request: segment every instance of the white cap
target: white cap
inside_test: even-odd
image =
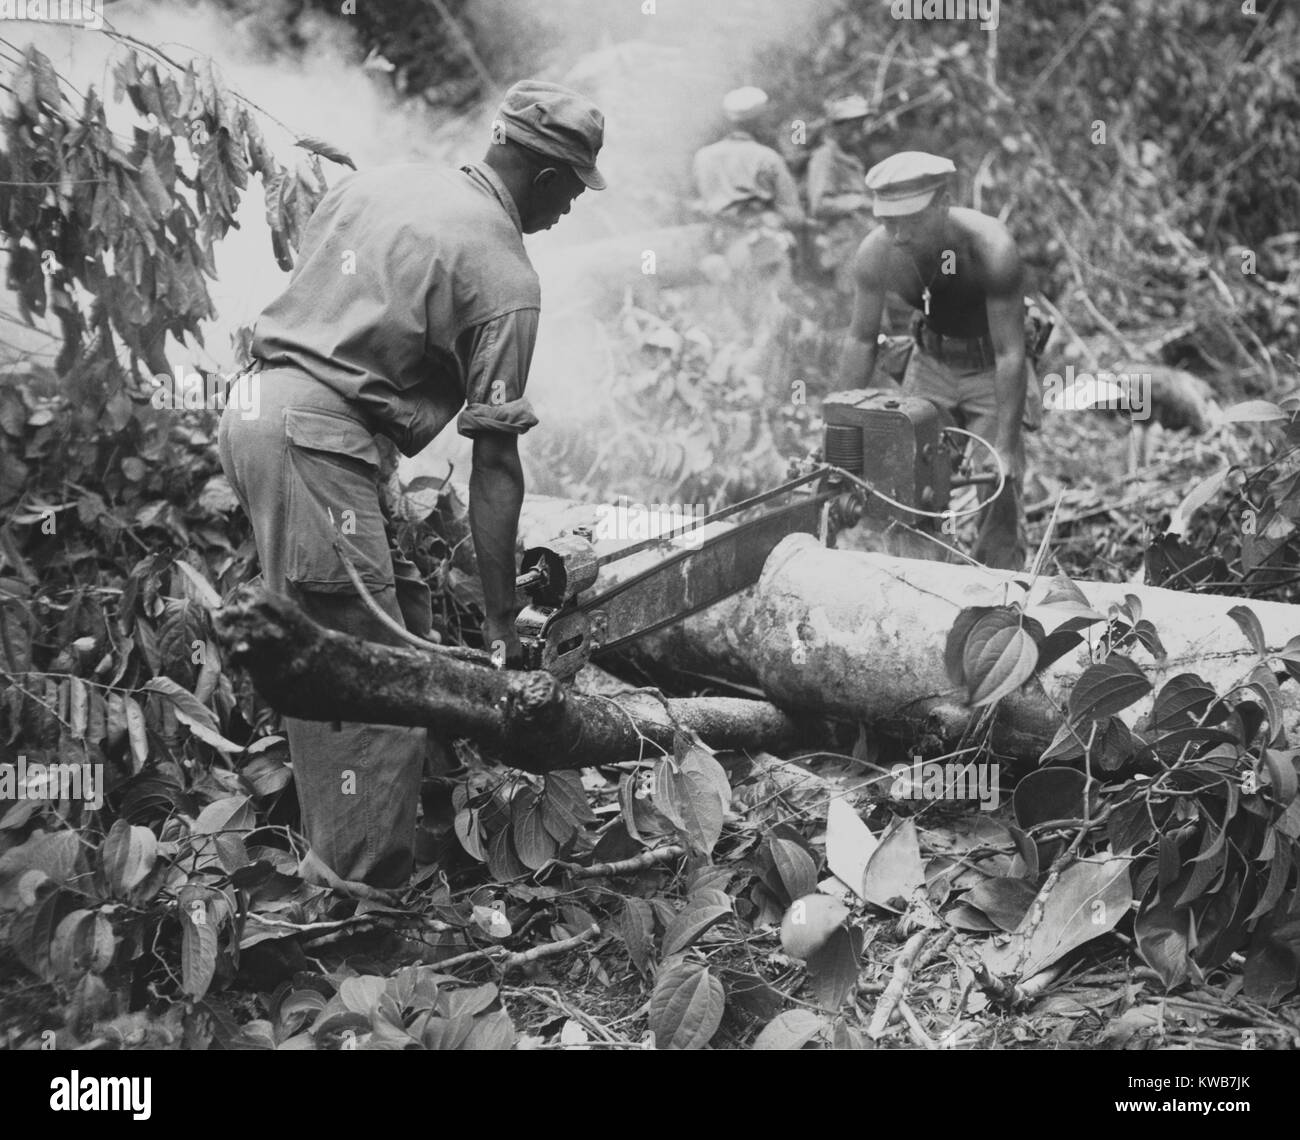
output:
[[[766,92],[756,87],[748,86],[736,89],[728,93],[723,99],[722,106],[725,115],[730,121],[738,123],[749,121],[759,116],[766,107],[769,101]]]

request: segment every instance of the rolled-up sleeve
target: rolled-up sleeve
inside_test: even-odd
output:
[[[524,392],[537,334],[539,309],[521,308],[494,318],[466,331],[456,343],[466,378],[466,405],[456,422],[459,434],[472,438],[483,432],[525,433],[539,422]]]

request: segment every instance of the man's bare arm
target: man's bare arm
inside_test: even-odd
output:
[[[1026,384],[1024,339],[1023,266],[1009,235],[991,254],[987,269],[986,306],[989,328],[996,361],[995,389],[997,400],[996,438],[991,442],[1007,462],[1019,440],[1026,396]]]
[[[515,547],[519,515],[524,495],[524,479],[517,448],[517,435],[499,432],[483,432],[474,438],[468,516],[485,602],[485,645],[490,649],[502,641],[507,660],[515,660],[522,655],[513,623],[517,609],[515,584],[516,572]]]
[[[837,387],[842,391],[866,386],[870,381],[876,361],[878,340],[885,300],[884,282],[875,270],[874,253],[869,247],[870,236],[859,248],[854,261],[855,298],[852,318],[847,335],[837,378]]]

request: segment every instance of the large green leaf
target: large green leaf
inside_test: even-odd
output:
[[[1067,704],[1070,721],[1077,722],[1089,719],[1103,720],[1135,703],[1151,690],[1151,683],[1139,667],[1129,659],[1119,654],[1113,654],[1106,662],[1089,666],[1077,679],[1069,695]]]
[[[649,1023],[657,1049],[701,1049],[711,1040],[721,1021],[725,1003],[723,984],[703,964],[679,959],[665,964],[659,972],[650,1002]]]

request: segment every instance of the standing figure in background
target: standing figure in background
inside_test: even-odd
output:
[[[815,241],[819,268],[834,276],[837,289],[850,295],[853,289],[852,264],[857,247],[872,225],[871,200],[865,185],[865,168],[856,154],[870,110],[867,100],[858,94],[827,103],[827,122],[822,141],[810,157],[807,175],[807,191],[810,217],[821,225]]]
[[[701,267],[717,289],[720,310],[731,312],[745,334],[753,337],[751,372],[759,384],[780,384],[784,370],[783,331],[788,311],[782,296],[792,280],[792,258],[801,239],[806,220],[793,176],[781,154],[758,140],[768,115],[768,96],[758,87],[743,87],[726,94],[721,109],[733,128],[721,139],[698,150],[693,160],[693,175],[698,197],[697,207],[711,224],[710,252]]]

